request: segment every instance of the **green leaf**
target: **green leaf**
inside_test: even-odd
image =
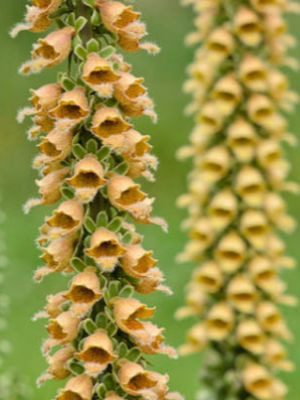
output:
[[[126,357],[127,353],[128,353],[128,349],[127,345],[123,342],[118,346],[117,350],[119,357],[119,358],[123,358]]]
[[[141,357],[142,355],[139,349],[137,348],[133,348],[127,353],[126,358],[127,359],[130,361],[134,362],[138,361]]]
[[[106,388],[104,384],[102,383],[98,384],[97,384],[95,388],[95,392],[99,399],[101,399],[101,400],[105,398],[106,392]]]
[[[97,26],[99,26],[101,23],[101,18],[99,13],[98,10],[95,9],[93,12],[93,13],[91,17],[91,21],[92,25]]]
[[[86,59],[87,55],[87,51],[83,46],[79,44],[80,45],[76,45],[74,51],[75,55],[81,60],[84,61]]]
[[[85,149],[81,144],[77,143],[78,144],[73,145],[72,151],[75,156],[79,159],[80,159],[84,158],[87,153]]]
[[[103,48],[99,53],[102,58],[110,58],[116,51],[115,47],[111,46],[107,46]]]
[[[92,218],[90,217],[86,217],[84,222],[84,226],[86,229],[90,234],[94,233],[96,229],[96,225]]]
[[[108,217],[106,212],[105,211],[101,211],[98,215],[97,217],[96,224],[97,227],[106,227],[108,223]]]
[[[123,219],[119,217],[115,217],[107,226],[107,229],[114,232],[118,232],[120,229],[122,225]]]
[[[84,366],[82,365],[78,362],[74,360],[71,360],[68,365],[68,368],[70,372],[74,375],[81,375],[84,371]]]
[[[83,321],[83,327],[87,334],[92,335],[97,329],[97,325],[90,319],[85,319],[87,320]]]
[[[83,28],[84,28],[88,21],[84,16],[80,16],[76,19],[75,24],[75,28],[78,34]]]
[[[131,233],[130,232],[126,232],[123,236],[122,238],[122,242],[126,245],[130,245],[132,242],[133,238]]]
[[[127,285],[123,287],[120,291],[118,295],[121,297],[123,297],[128,298],[133,296],[134,292],[134,287],[130,285]]]
[[[121,288],[121,283],[118,281],[111,281],[108,288],[109,296],[111,298],[116,297],[118,294]]]
[[[73,12],[69,14],[66,20],[67,25],[74,26],[75,26],[75,15]]]
[[[61,193],[64,199],[68,200],[73,198],[74,197],[74,193],[73,189],[68,186],[63,186],[61,190]]]
[[[129,167],[127,163],[124,160],[123,162],[118,165],[118,166],[113,169],[113,171],[120,175],[125,175],[128,171]]]
[[[97,153],[98,147],[97,141],[94,139],[89,139],[87,143],[86,144],[86,149],[88,153]]]
[[[87,42],[87,51],[90,53],[95,52],[95,53],[99,52],[100,48],[100,44],[99,43],[96,39],[93,38],[91,39]]]
[[[75,82],[70,79],[70,78],[66,76],[64,77],[60,80],[60,82],[63,88],[67,91],[71,91],[76,86]]]
[[[115,384],[112,374],[109,373],[108,375],[107,373],[103,380],[103,383],[108,391],[113,390],[115,385]]]
[[[85,5],[91,8],[94,8],[95,0],[82,0]]]
[[[72,258],[70,263],[73,269],[74,269],[78,272],[83,272],[86,267],[85,263],[79,258],[77,257],[73,257],[75,258]]]
[[[110,148],[105,146],[103,146],[97,153],[97,157],[100,162],[106,159],[110,153]]]
[[[98,328],[101,328],[106,329],[107,323],[108,322],[107,319],[107,315],[106,317],[105,313],[99,313],[96,318],[96,324]]]

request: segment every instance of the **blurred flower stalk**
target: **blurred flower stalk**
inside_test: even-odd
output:
[[[291,232],[294,228],[294,220],[287,214],[285,201],[281,195],[285,192],[298,192],[298,185],[287,180],[290,166],[283,153],[283,144],[293,144],[297,141],[289,131],[284,114],[293,110],[299,96],[289,89],[287,77],[281,71],[281,67],[297,68],[297,62],[288,56],[288,51],[296,42],[287,32],[285,13],[299,12],[300,7],[296,2],[284,0],[184,0],[183,4],[192,4],[196,14],[195,22],[196,30],[187,37],[187,44],[202,43],[188,69],[189,78],[185,85],[185,91],[192,94],[193,100],[186,113],[195,115],[195,126],[191,134],[189,145],[180,149],[178,155],[181,159],[192,157],[195,164],[188,179],[188,193],[178,199],[179,206],[187,208],[189,215],[183,225],[188,234],[189,240],[184,250],[178,257],[179,262],[196,262],[197,266],[187,287],[186,306],[177,311],[177,318],[194,317],[198,321],[187,333],[186,343],[180,349],[183,354],[207,351],[201,374],[202,387],[197,400],[284,400],[287,393],[287,386],[276,377],[278,371],[292,371],[293,365],[287,358],[286,350],[282,342],[292,340],[279,306],[295,304],[296,299],[286,294],[286,285],[280,277],[281,270],[294,267],[294,261],[285,254],[285,245],[280,236],[280,231]]]
[[[8,264],[6,254],[5,255],[6,248],[4,234],[2,229],[2,225],[5,220],[5,216],[2,210],[0,210],[0,329],[1,335],[0,342],[0,400],[25,400],[29,398],[29,393],[28,388],[20,378],[12,371],[8,371],[6,364],[6,359],[11,350],[11,343],[5,339],[5,335],[2,334],[5,330],[7,325],[6,316],[9,311],[9,299],[7,295],[3,293],[2,289],[4,286],[4,271]],[[1,204],[1,197],[0,202]]]
[[[163,330],[150,321],[156,310],[133,297],[135,293],[145,295],[158,291],[170,293],[151,250],[144,249],[142,236],[136,232],[136,224],[157,224],[166,230],[166,224],[162,219],[151,216],[154,199],[144,193],[135,179],[143,177],[153,182],[158,161],[151,152],[150,137],[134,130],[133,118],[145,115],[156,121],[153,103],[143,83],[144,79],[133,75],[131,65],[125,61],[118,48],[125,52],[137,52],[143,49],[153,55],[160,49],[153,43],[142,41],[147,31],[140,14],[124,1],[96,0],[35,0],[27,9],[24,23],[18,24],[11,32],[13,37],[23,30],[42,32],[55,23],[56,29],[34,44],[30,60],[21,66],[20,72],[25,75],[37,73],[47,68],[63,64],[65,71],[58,74],[58,81],[31,91],[31,106],[20,111],[18,118],[20,122],[29,115],[34,123],[28,133],[29,140],[36,140],[39,153],[32,163],[41,176],[37,181],[39,197],[28,201],[25,206],[26,213],[35,205],[51,205],[60,202],[56,209],[44,220],[37,243],[42,252],[41,259],[43,265],[35,271],[35,281],[41,281],[47,274],[58,273],[71,277],[69,287],[64,291],[49,295],[45,308],[34,318],[47,318],[48,337],[41,347],[49,365],[47,370],[38,380],[39,385],[48,380],[68,380],[56,396],[57,400],[82,400],[101,399],[112,400],[136,398],[149,400],[178,399],[179,395],[168,391],[168,376],[150,370],[144,355],[165,354],[175,358],[176,351],[165,344]]]

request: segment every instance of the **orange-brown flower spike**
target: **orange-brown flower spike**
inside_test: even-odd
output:
[[[283,142],[295,143],[294,137],[289,134],[284,112],[293,110],[298,96],[289,89],[287,77],[279,70],[283,66],[295,67],[298,63],[288,56],[288,49],[295,41],[287,32],[285,13],[300,11],[299,5],[294,0],[182,0],[185,5],[192,5],[196,14],[195,31],[187,36],[187,44],[199,44],[194,61],[188,68],[189,77],[183,88],[194,97],[185,112],[195,115],[195,127],[191,133],[190,144],[179,150],[178,158],[193,157],[194,166],[188,180],[188,193],[179,198],[178,205],[188,209],[188,218],[184,223],[189,239],[182,253],[178,255],[178,262],[196,262],[196,268],[187,287],[186,305],[177,311],[177,318],[198,317],[198,321],[188,330],[185,343],[180,348],[181,355],[206,351],[207,358],[202,369],[201,378],[203,388],[199,393],[197,400],[282,400],[286,398],[287,388],[277,377],[277,371],[291,371],[292,365],[281,342],[292,338],[279,307],[280,304],[293,305],[296,299],[286,294],[286,285],[280,276],[281,269],[293,267],[294,261],[285,255],[285,247],[280,237],[280,231],[291,232],[296,223],[288,214],[282,192],[298,190],[297,185],[287,181],[290,163],[284,158]],[[124,256],[123,268],[130,268],[130,274],[136,271]]]
[[[144,296],[160,290],[170,295],[171,291],[164,283],[164,276],[152,251],[143,246],[143,237],[136,232],[136,224],[157,224],[167,230],[165,221],[152,215],[154,199],[147,194],[136,179],[143,177],[153,182],[158,162],[152,151],[150,136],[136,131],[133,118],[145,115],[156,121],[156,115],[143,78],[135,75],[132,68],[118,51],[133,52],[144,50],[155,54],[159,47],[143,40],[147,33],[141,14],[124,1],[104,0],[34,0],[27,8],[25,22],[16,26],[11,32],[13,36],[24,30],[40,33],[54,27],[34,44],[30,60],[21,67],[20,72],[26,75],[41,72],[47,68],[57,67],[62,69],[56,82],[52,82],[30,91],[30,105],[19,112],[17,121],[22,122],[27,116],[33,120],[27,137],[37,142],[38,153],[33,162],[33,167],[40,173],[37,182],[39,196],[28,201],[24,208],[26,212],[38,205],[53,205],[53,212],[43,221],[37,243],[41,250],[41,264],[34,274],[34,279],[39,282],[49,274],[61,274],[70,276],[70,283],[64,290],[47,296],[47,302],[42,311],[36,313],[34,319],[45,318],[48,334],[42,346],[48,366],[38,380],[39,385],[51,380],[67,380],[54,399],[61,400],[124,399],[131,395],[148,400],[180,400],[179,394],[169,392],[167,376],[151,371],[145,356],[160,354],[176,357],[176,351],[165,343],[164,330],[148,320],[154,316],[155,309],[133,298],[135,293]]]

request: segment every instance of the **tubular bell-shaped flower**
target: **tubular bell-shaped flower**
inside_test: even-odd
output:
[[[25,23],[17,26],[12,32],[13,36],[23,29],[38,32],[48,29],[54,21],[60,26],[34,45],[30,60],[19,70],[24,74],[36,73],[68,60],[67,72],[59,74],[57,83],[47,84],[31,92],[31,106],[19,112],[18,120],[22,121],[27,116],[32,118],[33,125],[28,134],[30,140],[37,140],[39,153],[34,160],[33,166],[39,171],[40,178],[36,181],[40,197],[28,201],[25,207],[26,212],[36,205],[52,205],[61,201],[43,223],[37,243],[41,250],[42,265],[35,273],[35,280],[40,281],[49,273],[71,275],[70,284],[64,291],[48,296],[45,308],[36,314],[35,318],[47,318],[48,337],[41,347],[49,365],[38,381],[69,379],[56,396],[57,400],[125,399],[134,396],[145,400],[181,399],[179,395],[169,392],[167,376],[149,370],[149,365],[144,355],[165,354],[175,358],[176,351],[165,344],[164,331],[148,320],[156,311],[132,297],[135,292],[144,295],[158,291],[171,292],[163,283],[164,278],[151,251],[143,247],[143,237],[136,232],[135,224],[157,224],[167,228],[164,220],[152,216],[153,200],[134,179],[142,177],[152,180],[158,162],[151,152],[150,137],[135,130],[132,118],[146,115],[155,120],[156,115],[143,78],[134,76],[130,65],[125,62],[118,49],[134,52],[144,49],[153,54],[159,49],[153,44],[142,42],[147,30],[139,13],[123,1],[105,0],[62,0],[58,1],[32,0],[32,6],[28,6]]]
[[[285,255],[285,247],[279,236],[280,231],[289,232],[295,227],[294,221],[287,213],[282,191],[297,191],[297,185],[286,180],[290,167],[283,154],[283,141],[292,144],[296,141],[289,132],[282,112],[292,110],[298,96],[289,89],[287,78],[280,70],[281,66],[296,67],[296,61],[288,57],[288,49],[295,41],[287,33],[285,13],[300,11],[300,6],[291,0],[249,0],[245,1],[215,0],[183,0],[184,4],[193,5],[196,15],[196,31],[188,36],[187,44],[201,43],[192,65],[188,68],[189,78],[184,88],[194,97],[186,112],[195,114],[196,127],[192,131],[190,143],[178,152],[179,158],[194,157],[194,167],[189,179],[189,193],[180,197],[178,204],[188,209],[189,216],[183,225],[191,239],[177,259],[182,262],[192,261],[198,264],[187,287],[187,304],[177,312],[177,317],[199,316],[199,321],[187,332],[186,343],[180,347],[182,355],[207,350],[207,358],[201,376],[204,387],[199,393],[198,400],[255,400],[284,400],[288,388],[275,376],[279,370],[289,371],[293,368],[280,341],[292,339],[279,307],[280,304],[293,305],[296,299],[285,294],[286,286],[280,276],[281,269],[293,267],[293,260]]]

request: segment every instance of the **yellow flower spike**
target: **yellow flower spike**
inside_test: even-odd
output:
[[[87,155],[76,164],[74,169],[74,173],[72,177],[68,179],[69,185],[75,189],[75,193],[78,200],[83,203],[87,203],[91,201],[96,195],[100,188],[106,184],[106,180],[104,176],[105,172],[102,166],[95,156],[91,155]]]
[[[227,134],[228,138],[227,141],[230,148],[233,152],[235,157],[240,161],[245,163],[250,161],[254,158],[257,141],[257,138],[255,130],[248,122],[241,118],[239,118],[229,126]]]
[[[88,56],[83,68],[82,79],[87,85],[98,93],[103,97],[109,98],[113,95],[114,89],[114,84],[120,79],[120,75],[114,71],[112,63],[107,60],[102,58],[96,53],[90,53]]]
[[[115,108],[101,107],[96,112],[93,117],[92,124],[92,131],[98,138],[103,139],[109,138],[110,136],[122,133],[127,131],[132,127],[122,116],[119,110]]]
[[[115,268],[119,260],[126,251],[124,247],[120,241],[117,234],[105,228],[100,228],[91,236],[91,242],[90,247],[86,249],[86,254],[93,259],[96,263],[103,271],[112,272]]]
[[[202,323],[201,323],[192,327],[187,334],[187,343],[183,345],[179,348],[179,354],[184,356],[187,355],[201,351],[205,348],[208,343],[207,336],[207,331],[205,327]]]
[[[81,351],[75,355],[77,359],[83,362],[85,369],[85,373],[90,376],[95,377],[105,370],[116,358],[116,356],[113,351],[113,345],[109,337],[105,331],[101,330],[97,330],[94,334],[90,335],[84,342],[83,347]]]
[[[240,228],[243,235],[251,244],[254,248],[258,250],[262,250],[266,248],[268,237],[270,231],[270,227],[269,223],[265,214],[259,211],[253,210],[248,210],[242,215],[241,219]]]
[[[238,324],[237,331],[237,339],[240,345],[248,351],[254,354],[259,355],[263,354],[265,350],[266,337],[262,329],[257,322],[253,319],[245,319]]]
[[[60,392],[56,398],[56,400],[68,400],[72,399],[81,400],[92,400],[93,392],[93,383],[91,378],[86,375],[78,375],[69,380],[65,388]]]
[[[229,305],[224,302],[220,303],[216,303],[210,310],[208,314],[204,323],[206,328],[208,339],[219,342],[223,340],[230,335],[233,328],[235,318],[234,313],[232,309]]]
[[[222,78],[218,81],[214,87],[211,95],[216,105],[219,109],[218,111],[225,116],[231,114],[238,105],[241,100],[242,91],[240,85],[235,76],[230,74]]]
[[[47,67],[52,67],[57,65],[61,63],[68,57],[71,50],[72,40],[75,30],[73,27],[67,27],[60,30],[50,33],[47,37],[43,39],[39,39],[37,43],[33,46],[32,55],[32,60],[22,65],[20,69],[20,73],[27,75],[33,73],[38,73],[43,69]]]
[[[296,224],[290,216],[281,193],[286,191],[296,193],[298,189],[295,183],[287,181],[290,165],[284,155],[284,144],[295,145],[295,138],[290,132],[284,113],[293,110],[299,97],[290,89],[286,73],[280,69],[285,66],[295,69],[299,63],[288,55],[288,50],[296,44],[294,38],[289,34],[285,13],[300,11],[296,4],[287,0],[251,0],[247,2],[183,0],[183,5],[192,5],[195,14],[194,31],[187,36],[186,43],[199,45],[192,63],[187,69],[188,77],[183,90],[191,96],[191,102],[185,110],[188,115],[193,114],[195,124],[190,134],[188,145],[184,145],[178,152],[178,159],[192,158],[193,168],[188,177],[187,193],[179,197],[177,205],[187,209],[188,216],[181,225],[187,233],[188,241],[176,259],[180,262],[196,262],[196,268],[186,289],[186,304],[177,311],[176,318],[193,317],[197,319],[179,350],[184,354],[204,351],[208,354],[200,375],[202,389],[199,394],[199,400],[208,397],[219,399],[229,396],[237,400],[248,397],[259,400],[286,400],[287,387],[275,377],[278,370],[289,370],[291,366],[281,341],[293,339],[279,310],[279,305],[295,305],[297,300],[287,293],[287,286],[281,277],[282,268],[294,268],[295,261],[286,254],[286,247],[279,235],[280,231],[290,233]]]
[[[219,264],[221,268],[224,272],[229,273],[236,272],[242,265],[246,257],[246,245],[244,241],[238,234],[232,231],[222,238],[215,250],[215,257]]]
[[[236,275],[230,282],[227,288],[227,296],[228,300],[232,305],[235,308],[242,313],[250,314],[254,312],[258,297],[255,286],[253,284],[246,276],[240,275]]]
[[[263,36],[263,27],[261,22],[259,18],[255,12],[249,8],[244,6],[242,6],[237,10],[237,14],[235,15],[234,24],[236,34],[243,43],[248,46],[255,47],[259,45],[262,40]]]
[[[256,311],[257,318],[261,325],[266,331],[286,340],[291,340],[292,337],[284,322],[280,312],[273,303],[266,301],[259,304]]]
[[[118,374],[119,381],[122,388],[127,394],[134,396],[141,396],[146,400],[158,400],[165,397],[167,394],[167,389],[168,377],[157,373],[145,370],[140,364],[124,361],[121,365]]]
[[[220,289],[223,284],[223,274],[219,267],[216,263],[212,262],[207,262],[197,269],[195,270],[192,278],[194,283],[198,283],[204,292],[212,293],[216,293]]]
[[[273,397],[273,380],[269,372],[263,367],[258,364],[252,363],[247,365],[243,372],[243,380],[246,388],[248,392],[256,397],[260,400],[271,400]]]
[[[248,165],[241,168],[237,175],[235,184],[236,188],[236,191],[241,197],[246,204],[251,207],[257,207],[262,205],[264,201],[266,190],[265,184],[263,176],[259,171],[251,166]]]
[[[238,208],[237,200],[235,195],[229,190],[225,189],[225,190],[219,192],[213,197],[209,206],[208,211],[210,218],[211,223],[214,229],[218,231],[222,230],[232,222],[236,216]]]
[[[218,146],[211,149],[199,159],[199,167],[203,176],[203,180],[212,183],[216,182],[224,177],[228,171],[231,162],[230,158],[230,154],[226,147]]]

